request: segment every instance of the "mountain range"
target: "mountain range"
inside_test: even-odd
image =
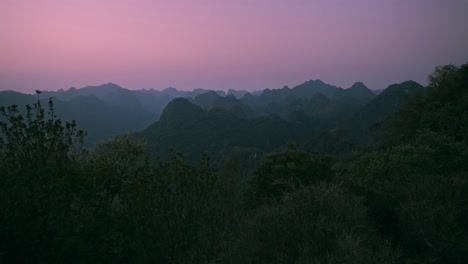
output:
[[[76,120],[80,128],[88,132],[88,146],[111,139],[118,135],[131,131],[137,131],[136,136],[145,138],[149,146],[148,150],[151,154],[167,157],[172,149],[183,152],[189,160],[196,160],[202,152],[214,155],[220,159],[239,149],[253,149],[259,153],[271,151],[288,143],[309,145],[313,148],[328,148],[332,145],[324,142],[339,142],[345,139],[355,143],[367,133],[369,126],[396,110],[401,101],[409,95],[423,92],[425,88],[416,82],[411,81],[391,85],[383,91],[373,92],[361,82],[357,82],[347,89],[328,84],[317,79],[307,81],[292,88],[285,86],[280,89],[265,89],[257,92],[196,89],[191,91],[180,91],[172,87],[162,90],[129,90],[112,83],[95,86],[54,91],[44,91],[39,95],[31,95],[10,91],[0,91],[0,106],[15,104],[22,105],[34,103],[37,99],[46,100],[50,97],[54,98],[57,116],[65,121]]]

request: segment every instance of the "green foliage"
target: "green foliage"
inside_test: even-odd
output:
[[[75,177],[79,172],[78,164],[82,161],[85,153],[82,149],[83,139],[85,133],[77,130],[74,122],[64,124],[54,115],[54,103],[49,99],[48,113],[38,100],[32,107],[28,105],[24,117],[19,111],[17,106],[4,107],[0,108],[0,113],[8,122],[0,122],[0,172],[0,251],[6,260],[12,261],[27,262],[36,259],[40,262],[44,258],[54,258],[59,259],[63,256],[59,249],[68,236],[64,231],[69,228],[68,220],[72,210],[71,206],[75,194],[71,192]]]
[[[468,144],[468,137],[466,131],[468,131],[468,64],[458,67],[450,65],[436,67],[434,73],[429,76],[428,96],[420,96],[414,97],[402,106],[393,125],[390,129],[393,133],[392,138],[396,138],[396,141],[408,141],[417,137],[420,130],[429,130],[439,134],[448,136],[458,141]]]
[[[300,186],[307,186],[322,181],[330,180],[333,175],[331,167],[331,158],[317,154],[319,153],[309,153],[298,150],[290,144],[287,151],[274,154],[267,157],[254,172],[254,176],[250,182],[250,187],[247,193],[247,203],[251,206],[280,199],[285,193],[293,191]]]
[[[468,162],[468,152],[461,144],[433,133],[420,135],[419,139],[413,143],[397,146],[388,151],[374,152],[365,155],[353,164],[351,172],[351,184],[360,193],[366,194],[366,204],[370,209],[370,216],[378,225],[382,233],[393,238],[395,243],[401,246],[410,257],[443,263],[463,263],[467,261],[465,252],[468,239],[466,216],[466,195],[468,191],[468,184],[466,171]]]
[[[94,188],[96,192],[101,192],[102,195],[106,196],[106,200],[109,205],[116,201],[124,185],[127,184],[136,173],[144,159],[145,142],[139,139],[134,138],[130,133],[126,135],[120,136],[113,140],[105,143],[99,144],[90,159],[89,169],[92,176],[92,188]]]
[[[257,167],[262,158],[259,153],[252,149],[238,149],[235,155],[223,162],[218,171],[218,176],[215,187],[215,199],[214,207],[221,213],[222,223],[221,227],[218,231],[220,235],[220,254],[219,258],[224,262],[231,263],[234,261],[236,243],[239,232],[248,216],[244,203],[244,194],[253,170]]]
[[[121,199],[123,190],[132,178],[136,175],[144,160],[144,151],[145,143],[140,140],[133,138],[131,134],[127,134],[110,141],[98,145],[83,167],[83,172],[75,186],[78,194],[77,201],[74,205],[76,220],[73,231],[75,235],[70,243],[70,248],[77,252],[75,256],[78,262],[120,262],[127,258],[126,226]]]
[[[448,65],[438,66],[433,70],[435,71],[428,76],[429,86],[431,88],[431,92],[446,92],[446,89],[452,89],[455,87],[449,87],[460,80],[455,79],[461,68],[451,64]],[[461,67],[466,67],[465,65]]]
[[[244,226],[238,245],[236,263],[395,263],[398,256],[397,252],[393,251],[385,241],[381,240],[366,219],[366,210],[358,197],[348,194],[342,186],[334,184],[320,184],[313,186],[298,189],[293,193],[285,195],[284,199],[277,204],[263,206],[257,209],[252,219]]]
[[[0,108],[0,114],[5,118],[7,122],[0,122],[0,127],[2,134],[0,138],[0,146],[2,157],[16,165],[28,164],[28,169],[35,171],[44,169],[52,166],[65,166],[81,158],[81,149],[85,133],[77,129],[75,121],[62,125],[62,121],[55,116],[53,100],[49,99],[47,116],[39,100],[32,106],[27,105],[25,117],[20,113],[17,105]]]
[[[63,124],[54,116],[54,105],[50,99],[48,116],[39,101],[31,107],[27,106],[25,118],[20,114],[16,106],[0,109],[7,122],[1,123],[0,151],[1,155],[0,200],[1,209],[0,220],[0,260],[10,262],[75,262],[79,263],[126,262],[167,262],[171,263],[190,262],[205,262],[215,258],[220,250],[219,238],[223,207],[215,205],[214,188],[216,181],[216,172],[209,164],[209,160],[205,158],[198,169],[186,165],[177,153],[170,161],[150,163],[144,155],[146,143],[127,134],[97,146],[91,156],[85,158],[82,148],[84,132],[76,130],[75,122]]]
[[[356,192],[366,194],[366,205],[370,207],[369,216],[377,223],[382,234],[392,238],[395,245],[401,247],[407,257],[423,262],[452,263],[464,263],[468,261],[466,257],[468,234],[468,228],[466,198],[468,191],[467,179],[468,161],[467,133],[468,129],[468,63],[459,67],[452,65],[440,66],[428,77],[429,82],[427,94],[410,97],[400,108],[396,114],[376,129],[372,143],[374,148],[379,147],[388,150],[366,153],[352,165],[350,183]]]
[[[129,225],[127,230],[132,230],[129,234],[129,247],[132,251],[132,260],[137,262],[162,263],[185,263],[202,262],[212,259],[218,245],[214,244],[218,220],[217,213],[213,211],[213,186],[215,178],[215,172],[209,165],[206,159],[198,170],[185,165],[179,154],[174,156],[168,162],[160,162],[155,166],[146,163],[136,174],[125,187],[121,199],[126,221]]]

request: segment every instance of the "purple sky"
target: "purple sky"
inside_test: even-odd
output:
[[[91,0],[0,0],[0,90],[14,90],[31,93],[35,89],[52,90],[113,82],[130,89],[152,88],[161,89],[171,86],[184,90],[200,87],[210,89],[240,89],[255,90],[295,85],[310,79],[317,79],[346,88],[361,80],[372,89],[386,88],[389,84],[412,79],[426,85],[426,78],[436,65],[452,63],[461,64],[468,62],[468,0],[225,0]]]

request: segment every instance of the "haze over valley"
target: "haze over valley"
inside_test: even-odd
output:
[[[54,92],[43,91],[36,96],[9,91],[0,92],[0,105],[6,106],[12,103],[22,106],[33,103],[38,99],[46,103],[49,98],[53,98],[58,117],[66,121],[76,120],[79,128],[87,132],[87,147],[93,148],[95,144],[110,140],[119,135],[132,132],[145,138],[154,153],[168,158],[171,149],[177,149],[196,162],[204,151],[222,158],[218,153],[223,152],[227,154],[239,148],[251,148],[263,153],[271,151],[287,143],[310,144],[331,129],[348,129],[349,122],[362,123],[361,127],[349,131],[349,137],[356,138],[364,136],[372,123],[382,119],[396,110],[400,101],[413,94],[423,93],[424,87],[412,81],[392,85],[384,91],[372,91],[361,82],[357,82],[347,89],[340,88],[317,79],[307,81],[291,88],[286,86],[280,89],[269,89],[253,92],[230,90],[226,92],[197,89],[190,91],[180,91],[174,88],[168,88],[161,91],[155,90],[129,90],[112,83],[58,91]]]

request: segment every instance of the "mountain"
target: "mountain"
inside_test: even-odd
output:
[[[142,108],[128,108],[127,106],[113,105],[107,103],[93,95],[87,96],[79,96],[67,101],[54,100],[56,111],[58,117],[65,121],[76,120],[79,129],[85,130],[88,134],[86,142],[91,146],[99,142],[110,140],[119,135],[132,131],[138,131],[144,129],[156,120],[153,115]]]
[[[164,110],[159,120],[149,127],[136,135],[143,137],[147,140],[149,147],[149,152],[153,154],[157,154],[165,158],[169,156],[172,148],[183,153],[189,160],[197,160],[200,154],[204,151],[210,152],[216,145],[220,148],[229,145],[229,138],[233,131],[241,129],[242,121],[235,116],[222,111],[212,112],[203,109],[185,98],[176,98],[170,102]]]
[[[37,100],[37,96],[27,94],[23,94],[18,92],[8,90],[6,91],[0,91],[0,106],[4,106],[4,107],[8,106],[12,104],[16,104],[20,106],[33,103]]]
[[[186,96],[186,92],[182,91],[178,91],[177,89],[173,87],[169,87],[161,91],[161,94],[166,94],[173,98],[178,97],[184,97]]]
[[[134,90],[133,93],[140,102],[142,107],[147,111],[151,112],[153,114],[154,118],[158,119],[161,113],[166,106],[173,98],[169,94],[163,93],[159,91],[153,90]]]
[[[310,116],[323,122],[331,124],[335,124],[339,123],[349,117],[353,112],[357,111],[358,107],[352,107],[347,104],[334,100],[330,99],[321,93],[316,93],[314,96],[308,99],[304,99],[304,111]]]
[[[325,83],[319,79],[315,80],[310,80],[294,87],[292,89],[292,94],[297,97],[312,97],[315,93],[320,93],[328,97],[328,98],[332,98],[338,89],[338,87],[328,84]]]
[[[414,81],[408,81],[398,84],[393,84],[388,87],[371,101],[367,104],[361,112],[362,117],[366,120],[367,123],[372,123],[376,121],[381,119],[387,115],[397,110],[402,102],[411,95],[424,93],[426,89],[425,87]]]
[[[221,98],[223,97],[214,91],[210,91],[202,94],[197,95],[194,99],[193,98],[194,103],[200,106],[205,109],[210,109],[214,107],[215,102]]]
[[[323,152],[332,154],[336,156],[343,156],[361,143],[367,137],[372,126],[379,122],[383,121],[397,111],[402,103],[412,95],[421,94],[425,92],[426,88],[419,84],[413,81],[408,81],[398,84],[392,84],[381,93],[373,98],[372,100],[357,111],[353,112],[350,116],[342,121],[342,123],[326,131],[316,138],[307,143],[309,148],[318,149]]]
[[[287,86],[282,87],[284,88],[278,89],[265,89],[258,98],[264,103],[279,102],[284,100],[289,97],[292,97],[292,93],[290,88]]]
[[[32,95],[19,93],[19,92],[12,91],[6,90],[8,91],[0,91],[0,107],[5,107],[5,108],[14,104],[19,106],[18,110],[22,113],[24,114],[26,111],[24,107],[23,106],[28,104],[30,105],[36,102],[37,98],[37,97]],[[0,122],[5,122],[6,118],[0,115]]]
[[[377,95],[384,91],[386,89],[376,89],[378,90],[373,90],[373,92],[376,96]]]
[[[192,101],[194,103],[206,110],[209,110],[217,108],[223,109],[229,111],[237,116],[241,118],[245,118],[252,117],[252,111],[249,107],[245,105],[233,95],[221,96],[216,92],[211,91],[206,93],[197,95]]]
[[[174,127],[185,124],[185,123],[190,122],[196,121],[205,111],[200,107],[192,103],[186,98],[176,98],[169,103],[164,110],[158,122],[159,123],[169,127]]]
[[[129,131],[137,131],[167,156],[169,149],[173,147],[189,155],[202,152],[219,153],[221,146],[226,153],[235,148],[252,148],[261,151],[269,151],[288,142],[316,142],[320,135],[327,137],[328,131],[345,131],[331,134],[352,138],[356,142],[365,135],[370,125],[394,111],[407,96],[423,90],[422,86],[412,81],[391,85],[377,96],[361,82],[357,82],[346,90],[323,82],[317,79],[305,82],[292,88],[285,86],[280,89],[264,89],[261,93],[229,90],[228,92],[197,89],[190,91],[180,91],[172,87],[159,91],[154,89],[144,90],[129,90],[112,83],[95,86],[88,86],[78,89],[74,88],[52,92],[44,91],[39,97],[44,100],[51,96],[55,98],[57,112],[65,121],[76,120],[80,128],[87,130],[90,145]],[[0,104],[16,103],[21,104],[34,103],[37,97],[9,91],[0,92]],[[335,137],[334,142],[340,142]]]
[[[244,95],[248,93],[248,91],[242,90],[237,90],[229,89],[227,93],[227,95],[232,95],[236,97],[238,99],[242,98]]]
[[[72,88],[68,90],[61,90],[54,92],[43,91],[40,95],[28,95],[10,91],[0,92],[0,105],[5,105],[18,104],[20,109],[23,110],[26,104],[32,104],[36,102],[38,98],[42,101],[43,105],[47,105],[47,101],[50,97],[54,98],[55,111],[56,115],[64,121],[76,121],[79,129],[85,130],[88,134],[86,142],[88,146],[92,146],[96,143],[106,140],[112,139],[116,136],[131,131],[136,131],[144,129],[156,120],[157,116],[144,108],[142,103],[134,93],[115,84],[110,83],[98,86],[88,86],[80,89]]]
[[[115,84],[111,83],[101,85],[97,86],[88,86],[78,89],[72,87],[68,91],[61,90],[54,92],[43,91],[41,96],[46,98],[53,97],[63,101],[67,101],[80,96],[88,96],[92,95],[95,96],[104,102],[108,104],[114,105],[118,105],[121,107],[133,108],[136,107],[141,107],[141,103],[132,91],[123,88]]]
[[[260,151],[270,151],[283,145],[290,141],[299,140],[309,132],[300,124],[290,122],[283,120],[277,116],[267,116],[251,119],[244,119],[225,109],[217,108],[205,110],[184,98],[177,98],[170,102],[164,110],[159,121],[135,135],[145,138],[150,146],[149,152],[154,155],[159,155],[164,158],[168,158],[171,149],[182,152],[188,161],[195,163],[199,160],[201,153],[206,152],[216,161],[220,161],[236,149],[243,148],[254,148]]]
[[[334,102],[333,104],[342,109],[347,108],[348,113],[356,110],[372,100],[375,96],[373,92],[360,82],[355,83],[354,85],[347,89],[340,88],[326,83],[320,80],[310,80],[291,89],[287,85],[280,89],[265,89],[259,96],[247,93],[239,99],[243,104],[251,109],[252,116],[259,116],[273,114],[287,114],[300,108],[303,109],[306,104],[311,104],[307,100],[319,94]]]
[[[357,105],[359,106],[363,106],[372,100],[376,95],[368,88],[361,82],[357,82],[347,89],[338,88],[336,92],[332,97],[335,101],[336,100],[340,101],[344,103]]]
[[[168,157],[171,149],[182,152],[190,162],[197,162],[200,153],[206,152],[219,161],[227,156],[235,149],[254,149],[261,154],[280,147],[289,142],[304,143],[312,139],[317,138],[326,131],[335,127],[346,126],[346,124],[375,99],[375,95],[362,83],[356,83],[348,89],[342,89],[317,80],[307,82],[292,89],[286,86],[281,89],[274,90],[266,89],[259,95],[253,95],[247,92],[238,100],[232,93],[228,96],[221,96],[216,91],[211,91],[197,95],[193,98],[177,98],[171,101],[164,110],[159,120],[136,135],[146,139],[150,146],[149,153],[163,157]],[[236,113],[234,109],[239,109],[248,114],[240,115]],[[360,118],[355,122],[361,122]]]

